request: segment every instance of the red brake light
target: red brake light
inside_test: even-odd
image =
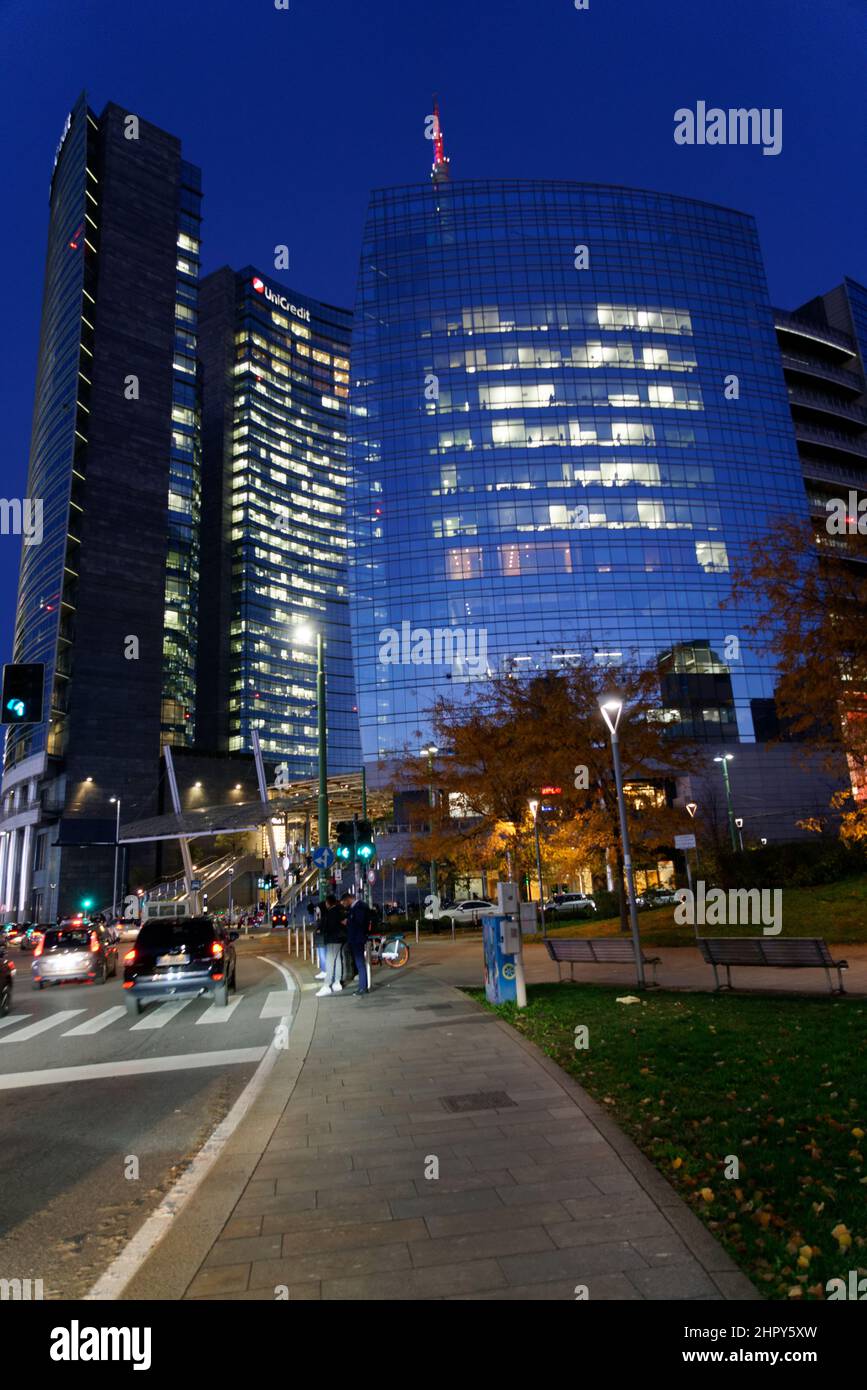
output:
[[[135,960],[136,956],[136,952],[134,948],[128,951],[124,956],[124,962],[131,962]]]
[[[214,957],[218,958],[222,958],[224,951],[223,945],[218,941],[214,940],[211,945],[211,952]]]
[[[90,946],[89,948],[91,953],[98,953],[100,944],[97,932],[91,932],[90,937]]]
[[[40,956],[43,952],[44,940],[44,936],[38,943],[36,947],[34,952],[34,956]]]

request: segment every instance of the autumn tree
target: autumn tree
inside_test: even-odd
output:
[[[431,712],[434,741],[439,747],[434,778],[439,789],[458,798],[459,819],[439,800],[429,839],[417,839],[413,852],[419,857],[496,867],[502,874],[505,859],[510,858],[513,878],[535,877],[535,849],[529,800],[543,800],[542,787],[559,786],[555,812],[545,819],[545,862],[565,862],[603,865],[608,848],[619,845],[619,822],[610,746],[598,702],[615,687],[624,704],[620,733],[625,782],[632,784],[630,831],[636,851],[648,852],[670,843],[679,817],[653,789],[688,768],[693,752],[688,744],[667,738],[660,715],[659,678],[655,669],[626,665],[615,673],[578,659],[562,671],[522,676],[504,673],[483,684],[470,702],[440,696]],[[428,764],[408,751],[396,772],[395,785],[428,787]]]
[[[822,752],[829,767],[837,766],[842,751],[848,762],[852,786],[835,794],[830,808],[846,839],[867,837],[867,626],[864,621],[867,610],[867,538],[859,530],[860,518],[850,516],[851,528],[840,538],[792,520],[780,522],[749,547],[746,560],[733,571],[732,603],[749,597],[756,606],[757,618],[746,627],[779,670],[774,701],[783,730],[812,751]],[[824,829],[822,817],[807,828]]]

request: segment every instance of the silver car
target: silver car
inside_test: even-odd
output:
[[[118,947],[104,926],[93,924],[80,923],[74,926],[62,926],[49,928],[36,948],[32,969],[32,984],[34,989],[41,989],[46,985],[75,981],[102,984],[110,976],[117,976]]]

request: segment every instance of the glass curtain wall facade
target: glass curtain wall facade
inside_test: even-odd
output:
[[[175,310],[174,376],[172,400],[172,436],[168,504],[168,545],[165,594],[164,683],[161,718],[163,741],[173,745],[192,746],[195,739],[195,697],[201,505],[201,426],[197,368],[197,345],[201,226],[201,174],[196,167],[182,161],[178,194],[177,276]]]
[[[217,697],[203,708],[202,740],[223,751],[250,751],[254,729],[268,758],[285,763],[290,778],[310,777],[317,767],[316,633],[326,639],[329,771],[357,770],[360,758],[351,661],[346,574],[347,537],[345,508],[350,312],[301,296],[249,267],[239,272],[220,270],[203,281],[201,338],[204,378],[205,477],[209,503],[202,625],[226,650],[217,660]],[[221,623],[211,609],[220,604],[228,620]],[[203,663],[199,683],[202,693],[208,674]],[[222,671],[226,686],[225,699],[218,693]]]
[[[661,706],[672,729],[712,742],[756,739],[751,703],[772,698],[773,677],[749,643],[746,611],[722,610],[733,565],[778,516],[807,513],[755,224],[742,213],[677,197],[613,187],[554,182],[464,182],[376,191],[368,208],[355,313],[350,427],[351,605],[358,702],[365,761],[428,741],[430,707],[437,694],[466,695],[489,672],[557,669],[580,653],[614,670],[631,656],[659,667]]]

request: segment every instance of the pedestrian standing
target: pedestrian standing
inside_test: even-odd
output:
[[[329,894],[326,898],[320,914],[326,958],[325,963],[325,976],[321,987],[317,992],[317,998],[342,991],[340,976],[341,943],[345,938],[344,913],[334,894]]]
[[[373,915],[367,904],[360,897],[349,909],[347,919],[347,941],[354,958],[358,975],[358,987],[355,992],[359,997],[370,992],[365,953],[368,934]]]

